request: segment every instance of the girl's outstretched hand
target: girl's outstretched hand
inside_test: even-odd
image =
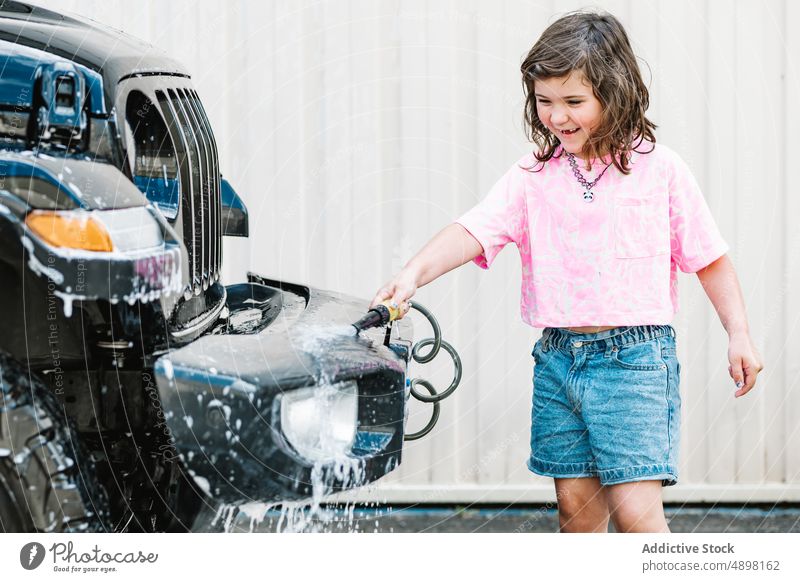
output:
[[[740,333],[729,336],[728,358],[730,363],[728,370],[738,389],[735,393],[735,397],[743,396],[755,385],[756,377],[763,369],[762,360],[751,340],[749,333]]]
[[[399,308],[400,312],[399,318],[404,317],[410,309],[410,305],[409,300],[415,293],[417,289],[417,278],[415,273],[405,268],[379,290],[369,306],[372,307],[388,300],[392,303],[394,307]]]

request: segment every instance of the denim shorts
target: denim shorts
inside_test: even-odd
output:
[[[594,333],[579,333],[560,328],[546,328],[533,350],[534,361],[531,451],[528,467],[533,473],[556,478],[598,477],[603,485],[646,480],[661,480],[664,486],[677,484],[680,425],[679,363],[676,354],[675,331],[671,325],[642,325],[621,327]]]

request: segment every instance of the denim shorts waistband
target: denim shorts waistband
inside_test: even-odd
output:
[[[624,326],[602,331],[595,333],[584,333],[574,332],[564,328],[545,328],[542,335],[542,340],[547,346],[565,349],[573,349],[578,348],[593,351],[606,349],[610,347],[645,342],[658,337],[676,337],[676,333],[672,325],[639,325],[635,326]]]

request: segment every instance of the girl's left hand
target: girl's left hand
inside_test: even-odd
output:
[[[751,340],[749,333],[731,335],[729,339],[728,357],[730,364],[728,370],[738,389],[735,393],[735,397],[744,396],[755,384],[757,374],[763,370],[762,360]]]

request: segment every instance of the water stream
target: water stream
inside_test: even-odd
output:
[[[375,489],[375,485],[365,485],[364,463],[362,459],[338,452],[324,441],[317,444],[323,460],[314,462],[311,472],[311,497],[307,500],[290,502],[223,504],[218,507],[210,525],[210,531],[239,532],[358,532],[378,529],[378,518],[385,510],[379,508],[381,504],[372,502],[356,512],[357,501],[325,501],[333,491],[334,481],[346,489],[359,488],[365,494]],[[320,371],[316,388],[322,403],[330,402],[325,397],[335,395],[334,381],[342,365],[348,363],[348,353],[355,349],[353,339],[355,327],[339,325],[322,326],[316,325],[298,329],[293,339],[294,347],[310,356]],[[322,424],[327,421],[328,410],[319,410],[316,415]],[[322,467],[333,467],[328,472]]]

